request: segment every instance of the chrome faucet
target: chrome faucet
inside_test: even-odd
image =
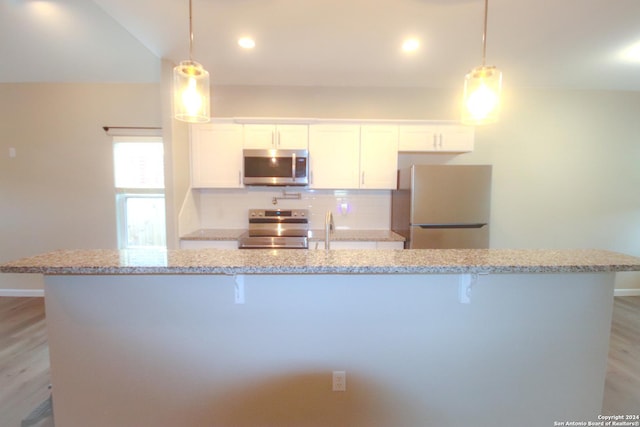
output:
[[[333,215],[331,210],[328,210],[325,216],[325,250],[329,250],[330,248],[330,234],[334,231],[335,227],[334,222]]]

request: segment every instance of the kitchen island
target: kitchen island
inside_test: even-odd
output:
[[[56,424],[66,427],[148,426],[223,427],[265,426],[294,427],[551,426],[556,422],[599,420],[607,359],[615,271],[640,271],[640,258],[600,250],[360,250],[313,251],[299,250],[210,250],[160,251],[58,251],[2,265],[0,272],[44,274],[47,318]],[[346,391],[332,391],[334,372],[346,373]]]

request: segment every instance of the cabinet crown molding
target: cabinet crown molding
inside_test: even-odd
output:
[[[213,117],[209,123],[225,123],[248,124],[271,124],[275,125],[280,124],[351,124],[374,125],[376,124],[387,125],[462,125],[461,121],[457,120],[427,120],[399,119],[368,119],[346,118],[340,118],[286,117]]]

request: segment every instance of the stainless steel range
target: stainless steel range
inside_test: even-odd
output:
[[[281,210],[272,210],[250,209],[248,215],[248,231],[239,238],[239,248],[244,249],[278,248],[287,249],[308,249],[309,217],[309,212],[305,209]]]

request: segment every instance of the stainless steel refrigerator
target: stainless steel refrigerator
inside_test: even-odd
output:
[[[392,191],[392,230],[406,237],[405,248],[415,249],[420,248],[489,248],[489,234],[492,168],[488,165],[415,165],[399,171],[398,182],[398,190]]]

